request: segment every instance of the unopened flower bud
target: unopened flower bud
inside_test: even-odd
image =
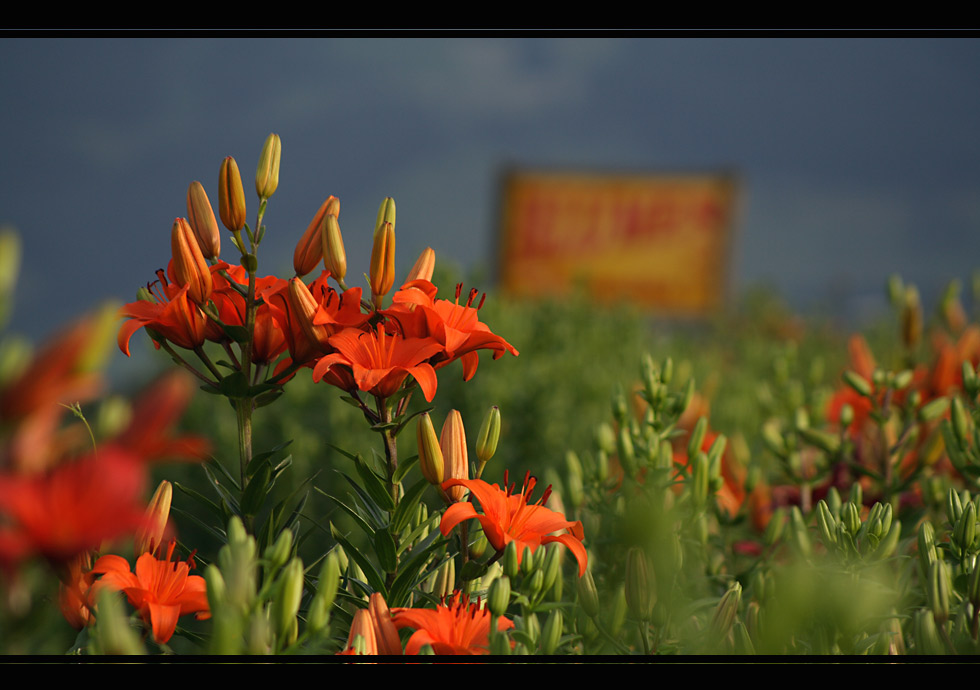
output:
[[[345,249],[337,215],[328,213],[324,217],[320,234],[323,259],[326,268],[338,283],[342,283],[346,275],[347,266]]]
[[[176,283],[182,287],[189,286],[188,295],[192,301],[200,305],[206,304],[211,294],[213,286],[210,270],[205,260],[193,231],[185,219],[176,218],[172,227],[171,245]]]
[[[336,596],[340,581],[341,569],[341,562],[340,555],[336,549],[331,551],[325,560],[319,574],[317,585],[317,596],[324,599],[328,608],[333,602]]]
[[[293,539],[293,532],[289,529],[285,529],[280,534],[276,541],[267,548],[264,553],[264,558],[269,561],[270,570],[275,570],[283,566],[287,561],[292,551]]]
[[[172,484],[164,479],[159,485],[151,499],[141,527],[137,531],[134,537],[135,547],[135,555],[138,557],[144,553],[155,551],[163,541],[170,510],[172,498]]]
[[[395,236],[393,223],[384,223],[374,237],[369,276],[372,295],[376,303],[391,290],[394,280]]]
[[[281,151],[281,140],[277,134],[270,133],[264,143],[256,172],[256,190],[259,198],[267,198],[272,196],[276,190],[278,185]]]
[[[198,181],[194,181],[189,185],[187,197],[188,221],[194,232],[203,255],[207,258],[217,259],[220,253],[220,236],[213,209],[202,184]]]
[[[939,636],[934,618],[929,610],[921,609],[916,612],[913,625],[913,638],[915,645],[915,653],[919,655],[939,655],[945,653],[945,648]]]
[[[274,608],[278,615],[277,625],[280,636],[288,639],[292,637],[294,626],[302,597],[304,585],[304,570],[301,558],[295,557],[288,564],[282,573],[281,588],[279,594],[274,603]]]
[[[856,392],[865,397],[871,397],[873,393],[873,389],[871,383],[859,374],[851,370],[846,370],[843,375],[844,382]]]
[[[429,483],[439,487],[445,479],[445,460],[429,414],[424,412],[418,418],[416,427],[420,470]]]
[[[627,605],[637,618],[642,621],[648,621],[654,604],[656,600],[656,595],[650,575],[646,557],[641,548],[633,547],[627,552],[626,563],[626,577],[625,590]]]
[[[706,417],[700,417],[696,423],[692,431],[688,441],[688,457],[693,458],[701,449],[707,430],[707,426],[708,422]]]
[[[431,247],[427,247],[420,255],[407,276],[406,281],[421,280],[431,281],[433,275],[435,263],[435,255],[434,251]]]
[[[736,618],[740,601],[742,589],[740,583],[736,581],[730,587],[723,596],[716,607],[712,619],[712,628],[718,639],[727,636]]]
[[[914,285],[906,286],[901,315],[901,333],[903,342],[907,348],[914,348],[921,338],[923,325],[923,315],[918,290]]]
[[[219,215],[226,228],[233,232],[239,231],[244,227],[246,220],[246,206],[242,182],[236,161],[231,157],[226,157],[222,163],[219,173]]]
[[[326,326],[313,324],[313,320],[319,306],[308,288],[300,278],[295,277],[289,280],[287,296],[290,312],[298,323],[308,340],[323,349],[327,347],[327,342],[330,334]]]
[[[628,427],[621,427],[617,436],[617,453],[621,464],[627,475],[631,478],[635,477],[637,469],[635,461],[635,452]]]
[[[459,410],[451,410],[444,423],[440,437],[440,446],[442,450],[445,463],[445,479],[468,479],[469,468],[467,447],[464,426]],[[454,502],[458,502],[464,499],[468,492],[464,486],[452,486],[447,493]]]
[[[794,546],[797,550],[804,558],[808,558],[812,549],[811,544],[806,525],[801,512],[797,506],[793,506],[790,513],[791,533]]]
[[[917,415],[920,422],[929,422],[938,419],[944,415],[949,406],[949,398],[941,397],[932,401],[920,408]]]
[[[492,457],[495,453],[499,439],[501,422],[500,412],[498,406],[492,406],[485,417],[481,426],[476,443],[476,454],[481,466],[485,465]]]
[[[544,575],[542,586],[542,590],[546,591],[550,590],[560,576],[561,557],[563,549],[554,547],[545,548],[546,558],[542,571]]]
[[[941,626],[948,620],[950,607],[949,601],[951,585],[949,569],[944,560],[938,559],[930,565],[926,590],[928,602],[937,626]]]
[[[394,228],[396,216],[395,202],[392,198],[386,197],[381,204],[377,215],[374,233],[375,238],[385,223],[391,224]]]
[[[517,547],[517,542],[513,540],[506,545],[503,560],[503,568],[505,575],[511,579],[516,578],[520,571]]]
[[[598,593],[591,571],[587,569],[584,575],[577,580],[578,600],[580,605],[587,615],[591,618],[596,618],[600,612]]]
[[[837,525],[837,521],[831,512],[826,502],[822,500],[818,502],[817,511],[817,523],[824,545],[829,549],[837,543],[836,531]]]
[[[313,271],[323,258],[323,245],[322,236],[323,220],[327,214],[327,210],[333,197],[331,196],[323,203],[314,216],[303,235],[295,247],[293,260],[296,276],[303,276]]]
[[[500,616],[505,614],[509,605],[511,588],[510,585],[510,579],[505,575],[494,580],[489,589],[486,604],[491,613],[495,616]]]
[[[560,609],[556,608],[549,615],[541,631],[540,644],[540,650],[543,655],[551,655],[556,651],[562,635],[563,629],[563,617]]]
[[[955,525],[952,536],[953,542],[964,552],[971,548],[976,536],[977,514],[975,505],[973,501],[969,501],[960,516]]]

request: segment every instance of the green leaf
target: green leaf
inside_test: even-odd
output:
[[[223,520],[224,514],[220,506],[198,492],[176,481],[172,481],[173,486],[213,512],[216,517]]]
[[[245,343],[248,339],[248,331],[244,326],[228,325],[223,325],[222,329],[229,338],[238,343]]]
[[[400,534],[408,525],[415,514],[417,506],[428,484],[427,480],[421,479],[404,494],[391,520],[391,529],[394,534]]]
[[[277,445],[270,450],[259,453],[253,456],[246,468],[246,476],[252,477],[262,464],[268,461],[270,465],[277,463],[283,458],[288,457],[283,451],[292,443],[292,439],[283,443]]]
[[[325,492],[317,487],[315,487],[316,490],[331,500],[354,519],[357,524],[367,536],[372,537],[376,530],[369,525],[359,513],[339,499]]]
[[[407,417],[403,416],[395,420],[397,423],[396,429],[393,435],[397,436],[408,422],[419,415],[430,412],[435,409],[433,405],[427,408],[418,410]]]
[[[208,533],[212,535],[219,543],[224,543],[227,538],[225,533],[208,524],[196,515],[188,511],[183,510],[176,506],[171,506],[171,511],[185,516],[197,524]],[[224,519],[223,511],[217,506],[215,506],[219,519]]]
[[[264,502],[268,492],[272,471],[268,464],[263,464],[247,485],[243,495],[241,508],[245,515],[252,516],[258,512]]]
[[[407,601],[408,595],[412,589],[422,578],[418,578],[419,572],[431,555],[438,549],[443,547],[449,540],[443,539],[438,531],[434,531],[421,543],[411,550],[411,556],[400,564],[400,571],[392,584],[390,595],[386,600],[393,606],[401,606]]]
[[[220,393],[229,398],[238,399],[247,397],[249,390],[248,382],[245,376],[242,372],[238,371],[231,374],[220,381],[218,386]]]
[[[387,529],[377,530],[374,536],[374,544],[377,555],[382,568],[389,573],[394,572],[398,565],[396,554],[396,549],[394,541]]]
[[[224,367],[233,371],[237,371],[239,368],[226,360],[221,359],[215,362],[216,365]]]
[[[368,584],[377,592],[381,593],[388,600],[386,587],[385,589],[383,578],[374,565],[358,550],[339,534],[335,534],[334,538],[343,546],[348,557],[357,562],[359,566],[364,573],[368,580]]]
[[[340,400],[358,409],[361,409],[361,403],[355,399],[349,396],[340,396]]]
[[[483,576],[487,572],[488,568],[485,564],[474,561],[467,561],[461,569],[460,568],[459,579],[466,581],[471,581]]]
[[[388,490],[382,483],[374,472],[369,468],[358,458],[356,465],[357,472],[364,484],[364,488],[370,495],[376,504],[384,511],[390,511],[394,510],[395,506],[394,500]]]
[[[278,399],[283,393],[282,388],[261,394],[255,397],[254,402],[255,407],[258,408],[266,406]]]
[[[401,545],[398,550],[399,555],[404,551],[412,547],[412,543],[418,538],[427,527],[430,529],[430,534],[433,532],[438,532],[438,524],[441,519],[441,515],[437,513],[432,515],[401,540]]]
[[[388,517],[387,513],[380,509],[367,492],[351,478],[344,474],[338,472],[351,486],[361,500],[372,521],[378,528],[382,528],[388,524]]]
[[[393,476],[393,480],[397,483],[400,483],[404,477],[418,462],[419,456],[416,454],[400,462]]]
[[[221,485],[212,470],[209,463],[202,465],[202,467],[208,480],[212,487],[223,501],[230,507],[233,513],[238,514],[240,511],[237,500],[228,491],[225,487]]]
[[[533,650],[537,647],[535,642],[528,633],[522,630],[514,629],[509,631],[512,638],[516,641],[525,645],[529,650]]]

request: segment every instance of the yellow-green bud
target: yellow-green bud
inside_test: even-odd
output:
[[[876,557],[880,559],[888,558],[894,553],[897,548],[901,532],[901,521],[893,521],[887,530],[887,534],[882,538],[874,552]]]
[[[344,280],[347,271],[346,254],[338,217],[328,213],[323,219],[320,235],[321,239],[323,260],[326,268],[338,283]]]
[[[289,643],[296,640],[293,636],[293,629],[296,623],[296,617],[301,602],[304,586],[304,571],[303,564],[300,558],[294,557],[282,572],[279,595],[274,602],[277,618],[278,631],[281,638],[289,639]]]
[[[633,547],[627,552],[626,563],[626,576],[625,591],[626,599],[629,609],[640,621],[648,621],[656,600],[656,593],[650,575],[646,557],[641,548]]]
[[[972,545],[976,536],[976,530],[977,516],[975,504],[971,501],[969,501],[960,516],[955,525],[952,537],[955,544],[960,547],[961,551],[966,552]]]
[[[933,400],[918,410],[918,418],[920,422],[929,422],[942,417],[945,413],[949,406],[949,398],[942,397]]]
[[[791,510],[791,533],[793,544],[798,551],[804,558],[808,558],[812,549],[810,540],[806,525],[801,512],[797,506],[793,506]]]
[[[577,580],[578,602],[589,618],[596,618],[600,612],[599,603],[599,599],[596,585],[593,577],[591,571],[587,569],[584,575]]]
[[[963,511],[963,506],[959,494],[952,488],[950,488],[947,493],[946,511],[948,520],[951,525],[955,525],[959,520]]]
[[[825,501],[821,500],[818,504],[817,509],[817,523],[821,537],[825,545],[828,549],[837,543],[836,532],[837,522]]]
[[[720,600],[715,609],[712,619],[712,628],[717,638],[725,637],[731,629],[732,625],[736,619],[742,591],[741,585],[736,581],[729,588]]]
[[[418,418],[416,427],[420,471],[429,483],[439,487],[445,479],[445,459],[430,417],[428,413],[423,413]]]
[[[385,223],[391,224],[393,229],[396,221],[396,209],[394,200],[387,196],[380,205],[376,220],[373,236],[376,238],[378,233]]]
[[[227,599],[227,590],[225,582],[220,570],[216,565],[212,563],[205,570],[206,593],[211,611],[215,611],[221,608]]]
[[[321,568],[317,584],[317,596],[323,599],[326,603],[327,609],[331,606],[336,596],[340,582],[341,568],[341,562],[340,555],[336,549],[328,554]]]
[[[933,617],[930,611],[921,609],[916,612],[913,627],[913,639],[915,643],[915,653],[919,655],[939,655],[945,653],[945,648],[941,640]]]
[[[797,431],[804,440],[831,455],[836,454],[840,446],[840,441],[838,437],[832,434],[819,429],[809,428],[804,428]]]
[[[492,458],[496,450],[500,434],[501,418],[498,406],[492,406],[485,417],[477,437],[476,446],[476,454],[481,467]]]
[[[703,451],[699,451],[694,457],[691,484],[692,498],[696,507],[700,507],[704,505],[707,499],[710,475],[710,468],[707,455]]]
[[[317,633],[325,629],[329,622],[331,610],[330,611],[331,604],[326,601],[326,598],[318,594],[311,601],[306,617],[307,630],[313,633]]]
[[[871,383],[859,374],[851,370],[846,370],[843,375],[844,382],[856,392],[865,397],[871,397],[873,393],[873,389]]]
[[[255,181],[257,195],[262,199],[271,197],[277,189],[278,185],[281,151],[281,139],[276,133],[270,133],[264,143],[257,168]]]
[[[841,512],[841,521],[845,526],[850,534],[856,535],[861,526],[861,522],[860,513],[856,505],[850,502],[846,502],[842,507]]]
[[[688,444],[688,457],[693,459],[701,449],[707,430],[708,421],[706,417],[700,417],[696,423],[694,428],[691,433]]]
[[[550,590],[554,585],[557,579],[560,579],[560,570],[562,550],[556,546],[546,548],[546,559],[542,570],[544,577],[542,587],[544,591]]]
[[[394,282],[394,267],[396,239],[395,238],[394,225],[390,223],[384,223],[380,229],[375,233],[370,264],[369,280],[373,298],[376,303],[391,290]]]
[[[556,651],[562,635],[563,629],[563,617],[560,609],[555,608],[548,617],[542,629],[540,643],[540,650],[543,655],[551,655]]]
[[[937,626],[942,626],[949,617],[950,579],[949,571],[945,561],[938,559],[930,565],[926,592],[930,608]]]
[[[509,605],[511,589],[510,584],[510,580],[506,575],[498,578],[492,583],[489,589],[486,603],[487,607],[494,616],[500,616],[505,614]]]
[[[635,477],[637,470],[635,460],[635,452],[630,433],[628,427],[621,427],[617,437],[617,451],[620,462],[627,475],[631,478]]]
[[[264,557],[269,563],[270,570],[273,571],[283,566],[289,559],[292,550],[293,540],[293,534],[291,530],[285,529],[279,536],[275,542],[265,549]]]
[[[486,551],[489,542],[481,526],[478,523],[470,528],[470,543],[468,549],[468,553],[471,560],[480,560]]]
[[[512,541],[507,544],[503,558],[503,568],[505,575],[511,579],[516,578],[520,571],[516,541]]]
[[[854,412],[853,408],[850,404],[846,403],[840,408],[840,422],[843,427],[849,427],[854,419]]]
[[[951,419],[954,433],[961,446],[966,446],[968,442],[969,426],[967,413],[962,401],[959,397],[953,397],[951,403]]]

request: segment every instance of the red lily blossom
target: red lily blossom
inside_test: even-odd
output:
[[[8,517],[12,523],[0,541],[0,561],[12,561],[37,553],[56,563],[65,562],[88,550],[97,548],[102,542],[131,533],[142,523],[145,509],[142,500],[146,474],[145,465],[134,455],[117,446],[109,445],[99,449],[98,453],[59,466],[44,474],[26,475],[0,475],[0,514]]]
[[[579,563],[579,576],[584,575],[587,564],[587,553],[582,543],[584,532],[580,521],[569,521],[561,514],[547,508],[543,505],[552,491],[550,485],[536,504],[528,504],[537,480],[527,472],[521,493],[515,493],[513,484],[503,491],[497,484],[491,485],[482,480],[450,479],[441,484],[444,491],[453,486],[465,486],[479,501],[485,515],[478,515],[471,502],[458,502],[450,506],[443,515],[439,529],[446,537],[454,527],[464,520],[473,518],[479,521],[490,544],[500,553],[512,541],[517,542],[518,562],[522,557],[526,546],[533,552],[544,543],[558,542],[570,549]],[[508,484],[508,474],[505,470],[504,484]]]
[[[256,307],[252,352],[252,362],[258,364],[266,364],[276,359],[287,347],[285,336],[275,320],[269,305],[263,302]],[[211,297],[218,312],[218,317],[224,325],[244,327],[246,322],[246,300],[239,290],[221,273],[215,273],[214,278],[214,290]],[[264,276],[256,279],[256,295],[284,288],[288,282],[273,276]],[[225,272],[238,286],[244,287],[248,285],[248,274],[242,266],[228,266]],[[209,321],[207,339],[217,342],[227,341],[228,337],[216,322]]]
[[[433,367],[425,361],[444,349],[438,342],[428,338],[404,338],[399,333],[387,334],[383,324],[378,323],[376,331],[364,331],[354,328],[347,328],[329,339],[329,344],[338,351],[321,358],[314,367],[313,378],[317,383],[338,365],[351,368],[355,383],[359,389],[381,397],[388,397],[397,391],[409,374],[416,380],[426,400],[432,402],[437,386],[437,378]]]
[[[386,312],[393,317],[413,322],[412,332],[403,331],[416,337],[431,337],[444,346],[444,357],[432,364],[438,369],[457,359],[462,359],[465,380],[470,380],[475,373],[479,361],[477,350],[492,349],[494,359],[499,359],[506,351],[517,357],[519,353],[513,346],[501,337],[493,334],[487,325],[479,321],[478,312],[486,298],[485,293],[476,307],[471,306],[478,293],[475,289],[471,290],[465,304],[460,306],[459,301],[462,291],[462,283],[456,285],[455,302],[448,300],[436,300],[437,289],[430,281],[420,279],[408,282],[393,297],[394,306]],[[405,330],[410,327],[404,323]]]
[[[408,640],[405,650],[406,655],[418,655],[425,644],[429,644],[437,655],[480,655],[489,653],[489,638],[493,616],[489,610],[470,600],[461,592],[448,603],[437,604],[436,609],[396,608],[392,611],[395,626],[399,628],[410,627],[416,630]],[[502,616],[496,620],[496,630],[503,631],[513,628],[515,623]]]
[[[159,560],[147,551],[137,559],[135,573],[130,571],[129,562],[117,555],[107,555],[99,558],[91,572],[104,575],[93,587],[94,592],[106,588],[124,592],[132,605],[138,609],[143,620],[151,625],[154,638],[158,643],[163,644],[170,640],[175,630],[179,616],[194,613],[200,621],[210,616],[204,577],[188,574],[194,564],[192,556],[185,562],[170,562],[177,542],[171,540],[165,560]]]
[[[129,343],[134,333],[140,328],[149,327],[167,340],[180,347],[191,350],[204,343],[208,321],[206,314],[191,300],[188,294],[189,286],[179,287],[174,283],[168,281],[162,270],[157,272],[158,280],[148,287],[156,301],[138,301],[124,305],[120,310],[120,315],[128,319],[121,327],[118,336],[118,345],[123,353],[130,357]],[[154,345],[159,349],[159,344],[154,339]]]

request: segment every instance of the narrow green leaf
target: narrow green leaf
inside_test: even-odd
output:
[[[173,486],[213,512],[216,517],[223,520],[224,514],[220,506],[198,492],[178,482],[174,481]]]
[[[369,537],[373,537],[376,530],[370,526],[358,512],[348,506],[341,500],[323,491],[316,486],[315,489],[331,500],[346,513],[352,517],[364,533]]]
[[[394,420],[397,424],[394,435],[397,436],[409,421],[422,414],[430,412],[435,408],[433,406],[427,408],[418,410],[407,416],[403,416],[395,420]]]
[[[249,390],[248,381],[242,372],[238,371],[231,374],[222,379],[218,384],[218,388],[221,393],[229,398],[235,399],[247,397]]]
[[[248,330],[243,326],[229,325],[224,325],[222,329],[229,338],[239,343],[245,343],[248,339]]]
[[[428,484],[427,480],[421,479],[404,494],[391,520],[391,529],[394,534],[400,534],[407,526],[410,522],[411,518],[415,515],[417,506]]]
[[[382,568],[389,573],[394,572],[397,567],[396,549],[394,541],[387,529],[377,530],[374,536],[374,544],[378,558]]]
[[[204,464],[202,467],[208,480],[213,488],[219,496],[232,510],[237,515],[240,511],[238,502],[226,488],[220,484],[217,478],[208,464]]]
[[[348,557],[356,561],[368,580],[368,584],[376,591],[380,593],[387,599],[387,590],[384,585],[384,581],[382,576],[374,565],[358,550],[343,537],[338,534],[333,537],[343,546]]]
[[[387,489],[378,478],[376,474],[362,462],[360,460],[356,465],[357,472],[364,484],[364,488],[370,495],[376,504],[384,511],[392,511],[395,507],[394,501]]]
[[[400,462],[393,476],[393,478],[396,483],[400,483],[404,477],[418,462],[419,456],[416,454],[405,459]]]
[[[250,481],[245,490],[243,495],[241,508],[245,515],[252,516],[258,512],[265,500],[268,492],[271,475],[271,469],[268,464],[263,464],[259,470]]]
[[[386,526],[388,522],[388,517],[386,512],[380,509],[367,492],[351,478],[339,472],[351,486],[362,502],[371,519],[378,528]]]

